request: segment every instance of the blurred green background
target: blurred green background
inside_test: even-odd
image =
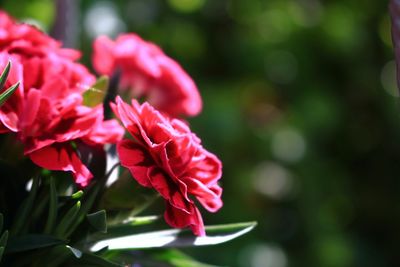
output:
[[[204,99],[204,111],[200,116],[189,120],[192,128],[203,140],[204,146],[218,155],[224,163],[223,188],[225,205],[218,214],[204,214],[206,223],[211,224],[256,220],[260,223],[253,232],[232,242],[214,247],[184,250],[204,262],[225,266],[260,267],[293,267],[400,266],[400,178],[400,127],[398,93],[395,83],[395,66],[391,44],[387,1],[327,0],[182,0],[64,0],[68,5],[67,29],[62,37],[67,45],[84,51],[83,61],[90,65],[91,41],[98,34],[115,36],[120,32],[133,31],[158,44],[172,57],[178,60],[197,82]],[[54,0],[0,0],[0,6],[18,19],[35,23],[47,31],[52,31],[55,17]]]

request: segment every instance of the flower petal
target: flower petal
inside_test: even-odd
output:
[[[198,209],[194,205],[190,205],[191,209],[189,214],[181,210],[176,208],[167,202],[166,203],[166,210],[164,214],[165,221],[170,225],[177,228],[190,227],[195,235],[200,236],[204,236],[205,234],[204,224],[200,213]]]
[[[120,160],[122,166],[126,167],[131,173],[134,178],[143,186],[148,187],[152,186],[148,176],[149,167],[153,166],[151,159],[147,154],[147,152],[140,145],[129,140],[123,140],[117,144],[117,149]]]
[[[29,154],[30,159],[37,165],[44,168],[51,170],[64,171],[71,171],[73,174],[76,183],[80,184],[82,187],[87,186],[92,177],[91,173],[81,161],[74,150],[64,145],[55,145],[53,146],[49,146],[39,150],[33,152]]]

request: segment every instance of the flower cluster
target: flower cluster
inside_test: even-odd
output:
[[[101,104],[94,108],[84,106],[82,94],[95,82],[95,77],[82,65],[74,61],[81,55],[78,51],[61,48],[61,44],[31,25],[17,23],[5,13],[0,12],[0,67],[4,67],[8,60],[12,62],[10,83],[18,79],[21,83],[18,90],[5,105],[0,108],[1,132],[15,132],[17,137],[24,145],[24,152],[33,162],[42,167],[52,170],[72,171],[76,182],[82,186],[87,186],[92,176],[88,169],[82,162],[70,141],[86,142],[92,145],[101,145],[107,143],[115,143],[121,139],[124,131],[115,120],[103,121],[102,108]],[[96,138],[105,128],[109,130],[109,135],[103,135],[103,138]]]
[[[201,215],[195,203],[199,202],[207,211],[216,212],[222,205],[221,196],[222,190],[218,183],[221,176],[221,163],[217,157],[203,148],[200,140],[178,116],[195,116],[201,111],[202,102],[195,83],[179,64],[169,57],[157,46],[140,38],[134,34],[122,34],[115,41],[103,36],[94,41],[93,65],[98,73],[110,76],[117,72],[121,74],[119,88],[128,90],[134,98],[131,105],[127,104],[119,97],[111,104],[115,114],[133,138],[122,140],[125,130],[116,119],[104,120],[102,103],[94,107],[85,105],[83,95],[95,82],[95,76],[79,63],[80,51],[62,48],[62,44],[31,25],[17,23],[6,13],[0,11],[0,70],[11,60],[12,65],[7,83],[8,86],[20,81],[19,89],[0,108],[0,133],[9,133],[23,144],[25,154],[37,165],[46,169],[71,172],[77,184],[83,187],[90,185],[93,175],[82,159],[76,145],[83,143],[88,146],[99,148],[108,143],[117,144],[117,150],[122,166],[128,169],[136,181],[143,186],[153,188],[166,200],[165,221],[173,227],[190,227],[196,235],[205,235],[205,230]],[[136,99],[145,99],[141,105]]]
[[[161,49],[152,43],[145,41],[135,34],[122,34],[114,42],[104,35],[95,40],[94,45],[93,65],[98,73],[103,74],[110,75],[119,68],[122,72],[121,84],[122,88],[130,88],[134,97],[145,97],[149,103],[159,110],[173,116],[183,115],[194,116],[200,113],[202,106],[202,101],[195,84],[188,74],[183,70],[177,62],[165,55]]]
[[[129,169],[131,173],[142,186],[155,188],[166,201],[165,220],[174,227],[181,227],[190,226],[195,234],[204,236],[204,229],[201,216],[196,206],[189,196],[193,195],[207,210],[215,212],[222,206],[221,197],[222,190],[217,183],[221,175],[221,163],[215,156],[207,151],[201,146],[199,138],[191,132],[187,125],[181,120],[168,118],[146,103],[140,105],[136,100],[132,100],[132,106],[128,105],[117,97],[117,103],[114,107],[115,111],[130,134],[134,137],[135,141],[124,140],[118,144],[118,151],[122,165]]]

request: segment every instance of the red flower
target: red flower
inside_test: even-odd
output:
[[[19,137],[23,140],[25,147],[25,154],[29,156],[34,163],[46,169],[55,170],[71,171],[74,177],[76,183],[82,186],[87,186],[93,176],[87,168],[81,161],[71,144],[70,141],[74,141],[83,142],[93,146],[108,143],[115,143],[122,139],[124,131],[118,123],[114,120],[103,121],[103,110],[101,106],[93,109],[80,106],[68,111],[68,107],[62,108],[49,116],[46,114],[46,110],[51,113],[55,111],[48,109],[48,104],[45,99],[41,99],[42,103],[39,106],[35,120],[32,124],[39,131],[35,132],[29,132],[31,136],[22,136],[28,133],[27,129],[21,132]],[[39,130],[37,126],[44,127]],[[61,115],[64,111],[66,113]]]
[[[188,74],[183,70],[177,62],[165,55],[159,47],[152,43],[145,41],[135,34],[125,34],[119,36],[115,42],[104,36],[97,38],[94,43],[93,65],[97,72],[107,75],[111,75],[118,69],[122,70],[121,87],[132,87],[134,97],[140,97],[144,96],[148,102],[161,111],[167,113],[172,116],[183,115],[193,116],[198,114],[201,110],[202,106],[202,101],[195,84]]]
[[[30,71],[24,73],[25,91],[33,88],[40,89],[40,86],[46,81],[60,76],[68,82],[68,89],[82,92],[88,89],[95,81],[95,77],[82,65],[73,61],[80,58],[80,52],[72,49],[61,48],[61,43],[48,36],[32,25],[17,23],[6,13],[0,10],[0,51],[5,52],[19,59],[23,66]]]
[[[204,225],[199,211],[191,197],[195,197],[208,211],[215,212],[222,206],[221,196],[222,190],[217,183],[221,176],[221,163],[216,156],[205,150],[201,145],[200,139],[193,133],[183,121],[176,119],[170,119],[164,116],[147,103],[140,105],[136,100],[132,100],[132,107],[125,103],[118,96],[117,104],[113,105],[113,109],[135,141],[127,140],[121,141],[117,147],[122,166],[128,168],[133,176],[142,186],[155,188],[166,201],[165,221],[172,226],[179,228],[189,226],[196,235],[204,235]]]
[[[0,109],[0,132],[12,131],[17,133],[17,137],[24,145],[24,153],[31,158],[33,162],[42,167],[52,170],[63,170],[72,172],[76,182],[85,187],[93,176],[81,161],[76,151],[71,145],[71,141],[84,142],[93,146],[108,143],[115,143],[122,138],[124,130],[115,120],[103,121],[103,109],[101,105],[94,108],[90,108],[83,105],[82,93],[94,83],[95,77],[81,64],[74,62],[81,55],[78,51],[61,48],[61,44],[30,25],[16,23],[6,14],[0,11],[0,67],[3,68],[10,59],[13,65],[8,83],[12,83],[18,80],[22,83],[17,91]]]

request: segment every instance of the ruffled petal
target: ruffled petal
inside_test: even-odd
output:
[[[117,120],[111,119],[113,120],[102,121],[92,129],[88,135],[83,138],[83,141],[89,144],[114,144],[121,140],[123,136],[125,131],[118,122]]]
[[[169,202],[166,202],[166,210],[164,214],[165,221],[172,227],[179,228],[190,227],[195,235],[200,236],[204,236],[205,234],[204,224],[200,213],[198,209],[193,205],[190,206],[190,213],[185,212],[172,206]]]
[[[93,52],[92,60],[93,66],[98,73],[102,74],[111,75],[114,67],[114,46],[115,46],[112,40],[105,36],[99,36],[93,43],[93,48],[94,54]]]
[[[62,171],[71,171],[75,180],[75,182],[83,187],[87,186],[91,179],[92,175],[86,167],[81,161],[75,151],[65,145],[56,145],[54,146],[48,146],[39,150],[33,152],[29,154],[30,159],[37,165],[44,168],[51,170]]]
[[[213,187],[208,187],[199,181],[195,179],[191,178],[188,178],[184,180],[186,184],[189,189],[189,193],[195,196],[198,200],[207,210],[211,212],[215,212],[217,211],[222,207],[223,203],[221,199],[222,188],[217,185],[211,186]]]
[[[149,179],[148,174],[149,170],[154,164],[149,156],[144,149],[140,145],[129,140],[123,140],[117,144],[117,149],[120,160],[122,166],[126,167],[131,173],[134,178],[143,186],[147,187],[151,187],[152,185]]]

